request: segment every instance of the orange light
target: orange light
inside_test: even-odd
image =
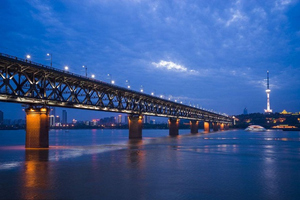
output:
[[[45,112],[48,110],[45,108],[41,108],[40,111]]]

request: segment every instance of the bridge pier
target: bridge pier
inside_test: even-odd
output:
[[[129,133],[129,139],[141,139],[142,137],[142,132],[143,116],[141,115],[129,115],[128,117]]]
[[[171,136],[175,136],[179,135],[179,119],[173,118],[169,118],[168,122],[169,126],[169,135]]]
[[[36,108],[30,107],[26,109],[25,108],[26,116],[26,139],[25,148],[48,148],[49,146],[49,112],[50,112],[49,108],[44,107],[40,108]]]
[[[198,129],[199,121],[195,120],[191,120],[190,123],[191,133],[194,134],[198,133]]]
[[[216,123],[215,121],[212,125],[213,127],[213,131],[215,131],[215,132],[219,130],[218,125],[217,121]]]
[[[224,127],[225,130],[229,130],[229,124],[226,123]]]
[[[204,132],[209,133],[210,131],[210,122],[204,122]]]
[[[224,131],[224,123],[221,123],[220,126],[220,130],[223,131]]]

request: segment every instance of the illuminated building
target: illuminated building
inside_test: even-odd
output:
[[[118,115],[117,122],[119,124],[123,123],[122,122],[122,115]]]
[[[272,110],[270,108],[270,94],[271,90],[269,88],[269,71],[267,71],[267,91],[266,89],[267,97],[267,109],[264,110],[266,114],[267,113],[272,113]]]
[[[286,112],[288,111],[284,110],[279,114],[291,114],[291,112]]]
[[[57,115],[55,118],[55,123],[60,123],[60,117]]]
[[[55,119],[54,115],[50,115],[49,117],[50,125],[51,127],[55,126]]]

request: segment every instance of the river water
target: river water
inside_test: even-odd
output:
[[[133,199],[258,199],[300,199],[300,132],[271,131],[256,133],[246,132],[242,130],[234,130],[204,134],[190,135],[188,130],[180,130],[180,137],[168,137],[168,130],[143,130],[143,140],[128,140],[128,130],[50,130],[50,150],[24,150],[25,130],[15,130],[13,131],[0,131],[0,199]]]

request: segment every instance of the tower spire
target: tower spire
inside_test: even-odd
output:
[[[267,89],[269,89],[269,71],[267,71]]]
[[[267,109],[264,110],[266,114],[267,113],[272,113],[272,110],[270,108],[270,94],[271,90],[269,88],[269,71],[267,71],[267,91],[266,89],[267,97]]]

